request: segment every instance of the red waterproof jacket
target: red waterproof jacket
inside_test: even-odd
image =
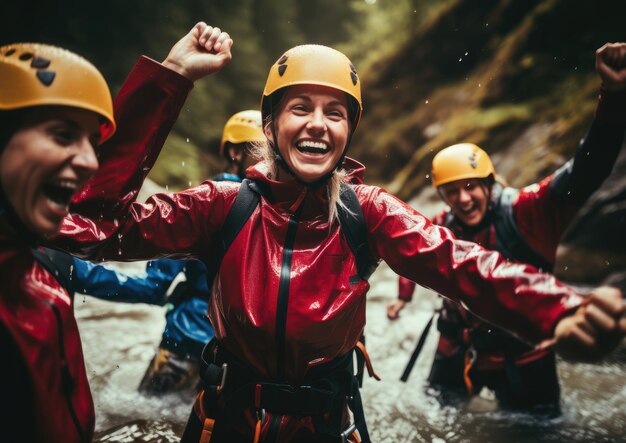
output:
[[[215,282],[208,312],[221,346],[267,378],[297,384],[310,368],[351,352],[361,335],[365,324],[365,299],[369,284],[357,278],[355,260],[337,222],[328,223],[328,205],[325,188],[313,190],[294,182],[285,183],[271,179],[261,165],[248,169],[248,177],[258,182],[265,192],[249,220],[225,254]],[[161,257],[196,258],[208,263],[217,249],[217,235],[238,193],[238,183],[206,181],[197,187],[180,193],[155,195],[142,204],[133,202],[143,179],[155,159],[191,85],[180,76],[143,58],[123,87],[114,104],[119,125],[116,135],[100,149],[100,169],[88,188],[76,200],[73,213],[64,221],[59,245],[90,259],[138,260]],[[533,342],[550,337],[558,320],[581,303],[581,297],[549,275],[538,273],[532,266],[507,263],[498,253],[487,251],[472,243],[457,240],[449,230],[432,224],[426,217],[378,187],[358,184],[354,187],[364,213],[371,252],[388,263],[395,272],[429,287]],[[355,161],[347,161],[354,181],[359,181],[364,168]]]
[[[537,183],[521,189],[512,205],[514,222],[520,235],[539,258],[546,271],[550,271],[555,261],[557,248],[562,235],[577,211],[592,193],[597,189],[610,173],[621,148],[626,128],[626,92],[614,93],[601,91],[594,121],[573,159],[553,174]],[[457,220],[449,210],[444,211],[432,219],[434,223],[449,226],[458,238],[475,242],[488,249],[502,250],[497,240],[493,212],[498,210],[490,207],[484,220],[478,227],[467,227]],[[458,323],[460,328],[491,328],[488,324],[466,313],[456,304],[445,301],[442,316],[449,322]],[[399,298],[407,301],[411,300],[415,285],[414,281],[399,277]],[[441,336],[438,351],[446,355],[458,348],[457,339]],[[490,360],[483,351],[479,365],[491,367],[503,362],[501,356],[495,355]],[[521,360],[527,361],[545,354],[532,351],[520,356]],[[510,257],[519,260],[532,262],[532,258]]]
[[[6,227],[0,234],[0,343],[3,357],[0,382],[3,397],[0,401],[2,408],[0,440],[4,441],[63,442],[74,443],[91,441],[95,424],[94,407],[87,379],[79,333],[73,313],[72,298],[50,273],[34,260],[29,244]]]

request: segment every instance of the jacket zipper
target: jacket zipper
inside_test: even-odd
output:
[[[279,285],[276,319],[276,338],[277,370],[278,380],[285,380],[285,362],[286,342],[285,344],[287,315],[289,298],[290,284],[293,250],[297,229],[299,222],[299,216],[303,205],[301,205],[289,219],[288,227],[284,245]]]

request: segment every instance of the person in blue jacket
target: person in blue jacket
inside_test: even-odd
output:
[[[140,391],[151,394],[159,394],[188,388],[194,386],[198,380],[199,362],[203,347],[214,335],[212,327],[206,314],[210,291],[206,268],[200,261],[158,260],[155,265],[159,273],[164,272],[174,278],[178,272],[183,272],[187,280],[177,285],[168,301],[169,308],[166,317],[166,324],[158,350],[151,362],[140,384]],[[231,181],[242,182],[247,168],[257,161],[250,153],[251,144],[265,140],[261,125],[261,112],[256,110],[246,110],[234,114],[225,124],[220,145],[220,155],[226,158],[228,164],[226,170],[211,179],[215,181]]]
[[[214,336],[210,322],[205,314],[209,292],[205,267],[200,261],[163,259],[147,262],[145,274],[135,276],[116,271],[101,265],[82,260],[60,251],[44,248],[43,252],[53,264],[56,274],[64,283],[69,292],[73,294],[87,294],[110,302],[141,303],[169,307],[166,317],[166,326],[157,355],[151,363],[150,368],[158,365],[158,377],[155,372],[145,388],[146,392],[158,392],[195,386],[198,369],[197,361],[204,345]],[[172,293],[168,296],[170,286],[181,271],[186,279],[177,284]]]

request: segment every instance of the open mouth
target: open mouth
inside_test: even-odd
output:
[[[75,182],[64,180],[60,180],[54,182],[43,184],[42,191],[46,198],[53,204],[59,208],[67,208],[78,187]]]
[[[301,141],[296,144],[296,148],[301,152],[306,154],[315,155],[322,155],[328,153],[330,150],[330,146],[326,142],[320,141],[316,141],[304,140],[306,141]]]
[[[469,216],[473,214],[478,208],[476,205],[473,205],[468,208],[458,208],[458,211],[462,214],[466,216]]]

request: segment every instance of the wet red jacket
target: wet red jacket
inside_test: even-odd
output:
[[[610,93],[603,90],[599,99],[595,120],[572,161],[555,173],[537,183],[521,189],[512,206],[514,220],[520,235],[545,264],[549,272],[555,261],[557,248],[562,235],[577,211],[610,173],[621,148],[626,128],[626,93]],[[447,209],[435,217],[432,222],[449,226],[458,238],[475,242],[488,249],[499,250],[493,218],[489,212],[478,227],[467,227],[455,219]],[[489,325],[472,316],[467,316],[462,309],[455,304],[445,301],[442,316],[449,322],[456,323],[461,327],[490,329]],[[399,277],[399,299],[411,301],[415,286],[414,281]],[[447,355],[458,351],[457,339],[441,336],[438,351]],[[479,364],[488,367],[502,363],[503,359],[495,354],[490,357],[483,352]],[[531,351],[520,356],[520,361],[530,361],[546,353]]]
[[[225,255],[215,285],[209,312],[215,332],[224,347],[262,374],[274,379],[298,382],[310,367],[325,362],[352,350],[365,325],[365,296],[369,283],[351,279],[356,273],[355,261],[337,223],[328,224],[325,189],[311,190],[298,184],[274,181],[258,166],[247,173],[268,191]],[[76,200],[73,214],[64,221],[59,244],[86,257],[131,260],[161,257],[197,258],[207,263],[216,248],[215,239],[237,194],[239,184],[207,181],[195,188],[179,193],[154,195],[145,204],[133,203],[143,178],[154,161],[191,85],[185,79],[144,58],[128,79],[115,102],[119,125],[117,135],[100,150],[101,167],[91,184]],[[498,253],[486,251],[472,243],[456,240],[449,230],[437,226],[403,202],[378,187],[357,184],[355,188],[365,216],[371,251],[390,265],[393,270],[466,305],[469,309],[535,342],[550,336],[558,319],[582,302],[574,291],[528,265],[508,264]],[[364,168],[353,161],[347,164],[356,180]]]
[[[5,441],[62,442],[74,443],[91,441],[95,420],[93,403],[87,380],[79,333],[74,316],[71,297],[52,275],[34,260],[29,244],[5,228],[0,235],[0,341],[3,357],[0,382],[3,397],[0,401],[2,408],[0,440]],[[68,375],[64,375],[64,365]],[[67,382],[67,392],[63,387]]]
[[[259,164],[248,170],[248,176],[258,182],[265,192],[248,221],[225,254],[213,288],[208,312],[220,345],[268,380],[298,384],[310,368],[351,352],[361,336],[365,323],[365,296],[370,284],[357,278],[356,262],[337,222],[328,223],[328,204],[325,189],[312,190],[294,182],[286,183],[272,180]],[[88,259],[138,260],[168,256],[174,258],[196,258],[208,264],[218,249],[217,236],[238,193],[238,183],[206,181],[196,188],[173,194],[157,194],[142,204],[134,202],[142,182],[156,158],[191,85],[187,80],[147,59],[140,60],[115,101],[118,133],[99,151],[101,167],[88,188],[77,197],[72,214],[65,219],[57,244]],[[456,240],[450,231],[432,224],[427,218],[380,188],[359,184],[354,187],[364,213],[370,249],[375,256],[386,261],[396,272],[429,287],[534,342],[550,337],[558,320],[583,302],[580,296],[547,274],[540,274],[530,266],[507,263],[498,253],[486,251],[473,243]],[[284,418],[283,425],[290,429],[280,436],[294,435],[303,427],[311,428],[310,418]],[[353,182],[359,182],[364,168],[353,160],[347,162]]]

